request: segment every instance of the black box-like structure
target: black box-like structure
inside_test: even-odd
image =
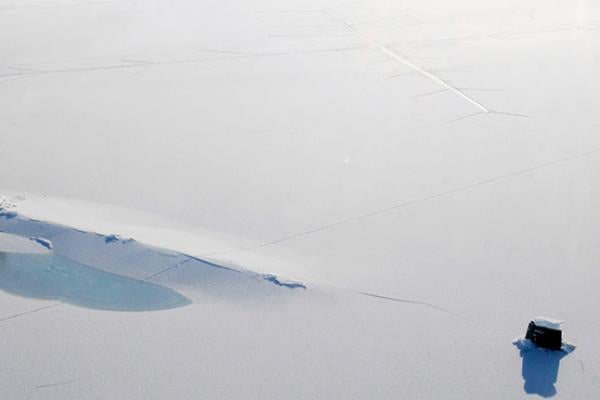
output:
[[[562,331],[559,329],[554,329],[538,324],[537,325],[535,321],[531,321],[528,326],[527,332],[525,338],[530,340],[538,346],[541,347],[553,350],[560,350],[562,345]]]

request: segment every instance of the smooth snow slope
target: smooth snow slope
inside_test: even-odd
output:
[[[597,100],[600,59],[600,12],[597,1],[397,1],[328,2],[310,0],[97,2],[40,0],[0,0],[0,120],[0,192],[49,194],[13,199],[23,215],[106,235],[113,234],[258,273],[267,273],[308,282],[310,289],[285,301],[263,301],[249,306],[232,291],[218,301],[201,301],[180,309],[148,314],[111,314],[2,295],[2,354],[11,354],[0,372],[5,397],[79,398],[87,388],[92,398],[196,398],[201,389],[212,398],[518,398],[525,395],[520,374],[537,370],[509,343],[535,314],[566,319],[566,334],[580,347],[559,362],[557,398],[598,398],[600,351],[594,340],[600,324],[589,318],[600,299],[599,238],[600,104]],[[99,251],[95,243],[79,250],[88,257]],[[310,290],[313,282],[341,289]],[[39,313],[12,316],[50,305]],[[385,297],[418,302],[400,304]],[[120,206],[144,211],[135,215]]]
[[[478,320],[418,299],[399,299],[308,283],[307,290],[275,283],[267,276],[202,261],[176,252],[149,246],[115,234],[104,235],[28,218],[13,211],[0,216],[0,230],[26,236],[33,234],[52,240],[54,254],[109,272],[175,289],[193,302],[170,310],[147,312],[98,311],[77,299],[37,300],[0,291],[0,326],[3,331],[1,349],[6,358],[0,370],[0,393],[6,398],[55,399],[98,398],[148,399],[209,397],[226,399],[249,398],[453,398],[521,398],[527,394],[573,398],[594,398],[599,394],[597,354],[593,335],[585,335],[596,326],[582,315],[573,312],[574,322],[585,321],[586,326],[568,322],[567,335],[581,340],[577,351],[568,355],[512,346],[512,338],[523,333],[531,307],[524,305],[511,311],[519,318],[511,319],[501,314]],[[0,258],[2,269],[14,268],[10,258]],[[484,298],[475,300],[484,308],[490,300]],[[501,307],[489,309],[498,313]]]

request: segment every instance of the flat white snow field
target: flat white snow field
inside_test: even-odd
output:
[[[0,399],[514,399],[539,397],[575,400],[600,398],[600,319],[596,316],[600,298],[600,3],[594,0],[409,0],[405,1],[223,0],[0,0],[0,373]],[[564,337],[577,346],[571,353],[545,351],[516,341],[536,314],[563,320]]]

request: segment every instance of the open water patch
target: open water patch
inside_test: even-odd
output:
[[[122,276],[97,269],[54,254],[25,254],[0,252],[0,290],[20,296],[42,299],[59,300],[70,304],[93,309],[117,311],[149,311],[169,309],[184,306],[192,303],[189,299],[173,290],[159,285]]]

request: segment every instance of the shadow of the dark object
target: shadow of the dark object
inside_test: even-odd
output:
[[[559,368],[561,359],[569,353],[562,350],[556,351],[539,348],[527,339],[519,339],[514,344],[519,349],[522,360],[522,376],[524,380],[524,391],[529,394],[536,394],[545,398],[553,397],[557,392],[555,385],[557,381]]]

